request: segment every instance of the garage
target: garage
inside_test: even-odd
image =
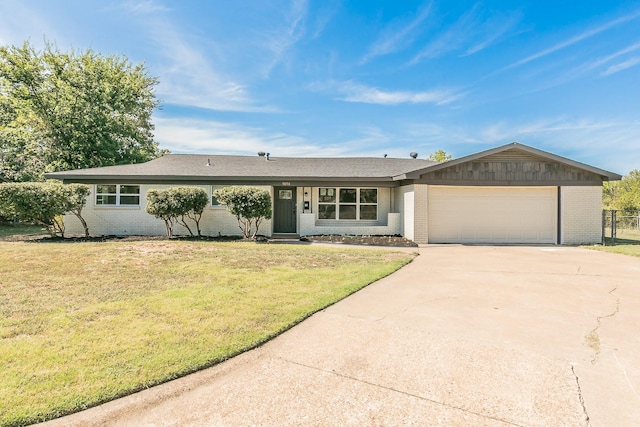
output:
[[[428,243],[449,243],[536,244],[555,244],[557,240],[558,196],[557,187],[552,186],[538,187],[492,187],[470,186],[450,186],[428,185]]]

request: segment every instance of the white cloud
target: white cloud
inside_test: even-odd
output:
[[[252,99],[245,85],[228,76],[214,66],[216,55],[215,48],[205,52],[198,46],[198,40],[189,40],[190,35],[177,29],[167,16],[150,16],[146,22],[151,40],[156,44],[161,56],[154,68],[159,74],[158,96],[166,103],[190,106],[223,111],[276,111],[274,107],[260,105],[256,100]]]
[[[158,12],[166,12],[171,11],[171,9],[163,5],[157,3],[152,0],[129,0],[124,2],[120,6],[121,8],[128,12],[136,14],[146,14]]]
[[[597,35],[609,29],[624,23],[637,19],[640,15],[640,9],[634,12],[610,21],[597,27],[583,32],[575,36],[560,42],[548,48],[542,50],[536,53],[526,57],[507,66],[503,69],[508,69],[520,66],[543,57]]]
[[[412,58],[410,64],[416,64],[424,59],[433,58],[452,52],[463,50],[463,56],[475,54],[489,47],[505,37],[520,22],[520,14],[514,13],[492,15],[486,19],[481,15],[482,11],[477,4],[461,16],[447,29],[434,37],[431,42]]]
[[[44,13],[28,6],[28,2],[7,0],[0,2],[0,45],[19,45],[28,40],[36,48],[44,46],[44,41],[45,35],[49,41],[54,41],[61,46],[67,46],[68,44],[66,40],[51,24]]]
[[[415,64],[426,58],[431,58],[439,56],[444,53],[453,51],[459,48],[460,44],[464,42],[472,31],[476,20],[476,10],[478,6],[476,3],[473,8],[460,17],[454,24],[445,31],[439,35],[416,55],[411,59],[411,64]]]
[[[334,83],[327,85],[331,88],[336,90],[340,95],[339,99],[347,102],[377,104],[382,105],[416,104],[429,103],[439,105],[450,103],[462,97],[465,94],[457,93],[449,89],[437,89],[429,91],[387,91],[351,82]]]
[[[478,35],[471,38],[468,42],[473,43],[467,48],[464,56],[472,55],[486,49],[500,40],[501,40],[517,26],[521,18],[519,14],[514,14],[510,16],[501,16],[493,17],[482,25],[478,30]]]
[[[634,57],[620,63],[611,66],[607,68],[608,69],[602,73],[605,76],[611,75],[624,70],[632,67],[640,63],[640,57]]]
[[[638,42],[633,44],[615,52],[614,53],[603,58],[601,58],[593,62],[589,63],[582,67],[580,71],[588,71],[594,69],[603,65],[618,57],[622,56],[640,49],[640,42]]]
[[[268,78],[275,67],[284,60],[287,53],[301,38],[305,32],[305,28],[304,21],[307,15],[308,7],[307,0],[294,0],[290,12],[287,17],[285,25],[273,31],[266,31],[261,33],[261,45],[266,49],[272,53],[271,58],[263,68],[262,74],[263,78]]]
[[[423,22],[430,14],[432,3],[430,2],[421,8],[410,22],[395,23],[391,24],[382,32],[382,36],[370,47],[368,53],[361,59],[361,65],[378,56],[381,56],[393,53],[404,48],[412,42],[411,35]]]
[[[166,148],[175,153],[224,154],[234,154],[253,155],[260,151],[270,152],[273,156],[337,156],[345,153],[347,149],[343,146],[333,145],[328,146],[311,143],[301,137],[281,132],[229,123],[205,120],[169,118],[155,117],[154,122],[156,129],[156,139],[162,148]]]

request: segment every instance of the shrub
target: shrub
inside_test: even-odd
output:
[[[208,197],[207,193],[204,189],[196,187],[171,187],[164,190],[149,190],[147,193],[147,202],[146,212],[164,221],[168,237],[172,237],[175,223],[182,225],[188,230],[189,234],[193,236],[192,230],[186,220],[187,218],[193,220],[196,226],[198,236],[201,236],[200,221],[203,212],[208,203]]]
[[[176,213],[177,208],[174,204],[175,200],[164,190],[150,189],[152,190],[147,191],[146,197],[147,201],[146,212],[154,216],[163,220],[165,224],[167,236],[172,238],[173,234],[173,227],[176,220]]]
[[[177,218],[177,222],[185,227],[192,236],[194,234],[186,221],[187,217],[196,223],[197,236],[201,236],[200,221],[204,210],[208,204],[209,200],[208,194],[204,189],[197,187],[173,187],[166,190],[174,197],[176,198],[177,204],[180,208]]]
[[[271,197],[268,191],[257,187],[238,186],[234,187],[225,187],[214,191],[214,195],[218,201],[227,206],[228,211],[237,217],[239,227],[245,238],[255,238],[258,232],[261,222],[265,219],[270,219],[272,215]]]
[[[83,227],[86,238],[90,237],[88,226],[82,215],[82,210],[86,204],[86,199],[90,192],[89,186],[82,184],[68,184],[63,186],[64,189],[67,193],[67,197],[69,198],[70,208],[67,212],[69,212],[75,215],[81,223]]]
[[[60,235],[64,238],[64,223],[62,218],[65,213],[73,213],[80,219],[85,230],[85,236],[89,235],[87,224],[81,216],[81,211],[85,204],[86,197],[89,193],[89,187],[82,184],[74,184],[66,185],[54,182],[25,182],[23,183],[6,183],[0,184],[0,215],[8,218],[12,218],[27,222],[33,222],[46,226],[52,236]]]

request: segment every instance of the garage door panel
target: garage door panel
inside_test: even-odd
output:
[[[434,243],[555,243],[557,220],[557,192],[555,187],[461,187],[429,186],[428,206],[429,242]]]

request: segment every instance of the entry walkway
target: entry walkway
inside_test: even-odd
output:
[[[246,425],[277,426],[397,426],[415,425],[506,426],[634,426],[640,418],[640,343],[636,327],[640,324],[640,259],[568,247],[492,247],[488,246],[422,246],[419,257],[408,266],[312,317],[267,344],[210,369],[47,424],[51,426],[242,426]]]

